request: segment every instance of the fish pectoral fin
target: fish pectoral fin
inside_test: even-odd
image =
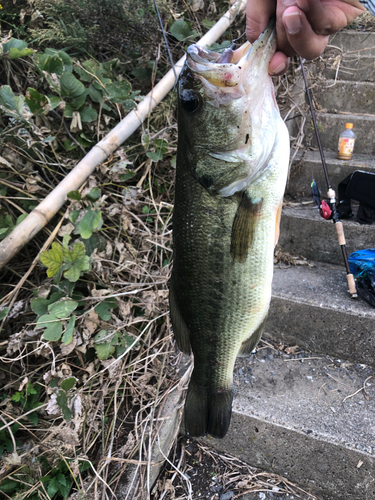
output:
[[[191,354],[190,331],[185,321],[182,316],[176,300],[176,296],[173,283],[173,277],[172,277],[169,294],[169,298],[170,312],[174,335],[178,346],[181,351],[189,355]]]
[[[242,343],[240,350],[238,354],[239,357],[242,357],[250,355],[258,343],[262,335],[264,328],[267,316],[266,316],[260,325],[253,333],[249,338]]]
[[[281,201],[277,210],[275,224],[275,237],[274,246],[276,246],[277,245],[280,233],[280,227],[281,215],[282,211],[283,201]]]
[[[255,203],[246,192],[243,192],[241,201],[239,205],[233,221],[231,237],[231,243],[230,252],[234,260],[238,262],[245,262],[254,238],[255,231],[261,210],[263,201],[263,199],[257,200]]]

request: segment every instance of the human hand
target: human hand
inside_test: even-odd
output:
[[[277,51],[269,64],[269,73],[274,76],[280,75],[286,72],[289,62],[288,57],[297,54],[306,59],[311,60],[322,54],[328,42],[328,35],[336,32],[351,23],[355,18],[366,10],[358,0],[248,0],[246,10],[246,33],[249,41],[254,42],[267,25],[271,16],[276,15]]]

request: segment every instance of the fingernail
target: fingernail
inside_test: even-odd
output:
[[[285,12],[284,11],[283,20],[286,28],[290,35],[291,34],[295,34],[299,32],[302,26],[300,14],[297,10],[296,12],[287,13]]]
[[[282,63],[278,66],[272,71],[271,76],[277,76],[285,71],[288,64],[288,62],[283,62],[285,63]]]
[[[283,0],[283,4],[286,6],[290,6],[296,4],[296,0]]]

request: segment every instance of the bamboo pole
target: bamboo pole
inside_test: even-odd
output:
[[[139,127],[149,114],[174,86],[175,76],[172,68],[135,109],[128,114],[107,136],[94,146],[91,150],[50,194],[0,243],[0,268],[19,252],[23,246],[33,238],[51,219],[65,203],[69,192],[77,190],[94,171],[97,166],[103,162]],[[208,32],[199,40],[198,45],[205,46],[212,44],[223,34],[233,21],[237,14],[245,8],[246,0],[237,0],[234,4]],[[175,69],[178,76],[185,61],[185,55],[176,63]]]

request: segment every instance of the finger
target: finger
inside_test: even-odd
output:
[[[289,66],[289,60],[285,54],[281,52],[276,52],[272,59],[271,60],[269,66],[269,74],[272,76],[280,76],[284,74],[287,70]]]
[[[328,2],[324,2],[320,0],[296,0],[295,3],[301,10],[305,12],[307,18],[312,28],[316,34],[323,35],[328,35],[334,33],[343,28],[353,21],[356,17],[364,12],[365,8],[359,4],[356,0],[351,0],[351,2],[339,0],[331,0]]]
[[[328,42],[329,37],[328,36],[316,34],[308,20],[304,12],[296,7],[289,7],[284,12],[282,16],[282,20],[285,30],[284,34],[286,35],[287,41],[285,49],[281,46],[281,49],[285,54],[290,55],[287,51],[291,48],[293,52],[309,60],[313,59],[322,54]]]
[[[248,0],[246,7],[246,35],[248,40],[252,43],[256,40],[268,24],[271,16],[276,14],[276,0]]]

